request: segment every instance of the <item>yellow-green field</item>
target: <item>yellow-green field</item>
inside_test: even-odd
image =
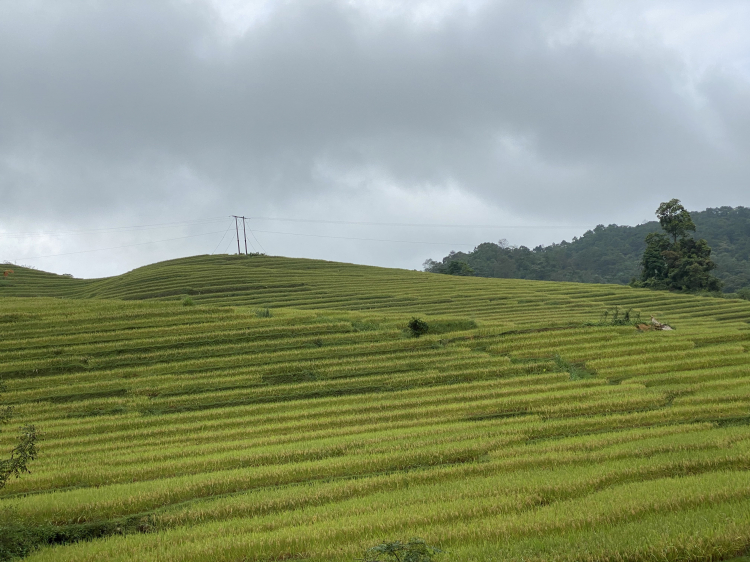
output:
[[[16,427],[32,422],[44,434],[31,473],[0,490],[1,524],[43,532],[61,542],[84,536],[87,540],[36,549],[28,561],[155,560],[159,561],[354,560],[375,543],[420,537],[444,550],[443,561],[496,560],[725,560],[749,552],[750,540],[750,303],[612,286],[455,277],[316,261],[254,256],[205,256],[155,264],[108,280],[77,280],[20,268],[0,283],[0,373],[6,385],[1,402],[15,406],[15,418],[0,436],[2,457],[13,447]],[[648,332],[600,323],[603,312],[616,306],[670,323],[675,331]],[[416,339],[404,328],[414,315],[426,320],[431,331]]]

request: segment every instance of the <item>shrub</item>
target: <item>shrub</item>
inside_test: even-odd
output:
[[[601,325],[623,326],[626,325],[635,325],[640,323],[640,312],[636,312],[634,313],[632,308],[629,308],[622,313],[617,305],[611,309],[605,310],[602,315],[600,322]]]
[[[367,550],[364,559],[365,562],[386,562],[390,561],[401,562],[433,562],[433,556],[442,552],[440,549],[428,545],[421,539],[414,538],[405,543],[398,541],[387,543],[383,543]]]
[[[194,306],[195,303],[194,302],[191,297],[187,296],[182,301],[182,305],[185,306]]]
[[[255,309],[255,315],[259,318],[270,318],[272,317],[272,313],[270,309],[266,307],[266,308]]]
[[[414,317],[408,322],[408,327],[413,337],[419,337],[424,334],[428,332],[429,328],[426,322],[418,318]]]

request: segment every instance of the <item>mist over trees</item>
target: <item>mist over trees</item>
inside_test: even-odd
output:
[[[502,240],[497,243],[488,242],[478,245],[472,252],[452,252],[439,261],[428,259],[424,264],[425,271],[448,274],[455,272],[466,275],[469,267],[475,276],[598,283],[629,284],[633,278],[640,279],[642,274],[641,262],[647,246],[646,237],[652,233],[662,233],[660,222],[652,221],[638,226],[600,225],[578,237],[547,246],[538,246],[532,249],[523,246],[515,247]],[[712,274],[723,282],[723,291],[750,295],[750,207],[719,207],[689,214],[695,227],[695,238],[704,240],[711,249],[710,259],[717,265]],[[699,255],[705,248],[698,247],[693,250]],[[670,233],[671,243],[676,239]]]

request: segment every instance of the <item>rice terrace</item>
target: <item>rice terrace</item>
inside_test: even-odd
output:
[[[292,258],[219,255],[171,260],[101,280],[76,279],[12,265],[0,282],[0,371],[4,385],[0,401],[14,410],[0,437],[3,459],[18,441],[18,428],[33,424],[39,433],[37,457],[27,465],[31,472],[9,480],[0,493],[3,557],[36,561],[200,561],[361,560],[373,546],[418,538],[439,549],[435,562],[482,560],[707,561],[742,559],[750,550],[750,302],[619,286],[453,276]],[[647,330],[651,315],[673,330]]]

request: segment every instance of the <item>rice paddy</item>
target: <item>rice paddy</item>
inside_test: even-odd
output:
[[[445,551],[437,560],[585,560],[618,561],[727,560],[750,553],[750,302],[665,293],[619,286],[455,277],[317,261],[255,256],[203,256],[154,264],[111,279],[81,280],[20,268],[0,283],[0,374],[5,385],[1,403],[14,406],[13,422],[0,435],[1,451],[11,451],[17,426],[32,423],[43,433],[31,472],[0,490],[0,525],[21,527],[40,536],[27,561],[157,560],[166,561],[355,560],[376,543],[420,537]],[[616,307],[669,323],[675,330],[639,332],[632,326],[603,322],[603,312]],[[428,333],[415,338],[406,327],[413,316],[428,322]]]

